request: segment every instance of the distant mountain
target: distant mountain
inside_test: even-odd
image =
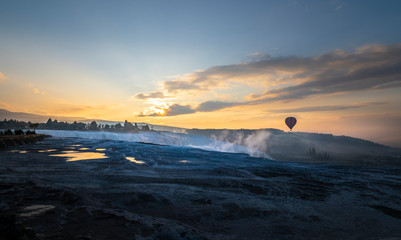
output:
[[[84,119],[86,118],[78,117],[67,117],[63,116],[45,115],[41,115],[28,113],[20,112],[12,112],[4,109],[0,109],[0,120],[7,119],[15,119],[21,121],[42,122],[46,122],[49,118],[56,119],[59,121],[63,121],[72,122],[78,119]]]

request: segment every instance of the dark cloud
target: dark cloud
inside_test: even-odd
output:
[[[185,105],[175,104],[166,109],[164,114],[153,113],[148,115],[139,115],[139,117],[151,116],[173,116],[185,114],[189,114],[197,112],[211,112],[226,108],[235,106],[248,105],[251,103],[247,102],[231,102],[211,101],[207,101],[198,105],[198,107],[194,108],[189,105]],[[331,111],[337,111],[358,108],[375,105],[388,104],[388,102],[367,102],[369,103],[364,103],[349,105],[343,105],[321,106],[301,107],[297,108],[279,109],[269,110],[266,112],[279,113],[287,113],[308,112]]]
[[[186,114],[194,113],[197,111],[194,109],[189,105],[172,104],[169,108],[164,111],[166,111],[165,115],[168,116],[172,116]]]
[[[147,94],[143,93],[140,93],[136,95],[135,94],[135,98],[143,100],[157,98],[163,98],[167,97],[162,93],[164,92],[152,92]]]
[[[361,48],[352,53],[341,51],[335,51],[314,57],[269,57],[263,60],[246,63],[237,64],[213,67],[202,71],[192,73],[187,79],[178,79],[164,82],[166,90],[172,92],[180,90],[211,90],[222,85],[227,81],[239,81],[248,82],[257,79],[270,83],[278,79],[282,82],[293,82],[293,86],[282,88],[276,88],[259,95],[253,95],[257,98],[266,98],[274,100],[300,98],[312,95],[380,88],[384,88],[400,84],[401,80],[401,44],[387,45],[374,45]],[[295,80],[302,80],[300,84],[296,84]],[[272,94],[279,95],[275,97],[271,97]]]
[[[158,113],[152,113],[147,115],[143,114],[138,115],[138,117],[151,117],[158,116],[156,117],[165,116],[174,116],[178,115],[189,114],[197,112],[210,112],[225,108],[230,107],[234,105],[238,105],[238,103],[225,102],[217,101],[209,101],[199,104],[197,108],[194,108],[189,105],[185,105],[175,104],[172,105],[168,108],[164,109],[165,113],[164,114]]]
[[[221,109],[229,107],[236,105],[238,105],[238,103],[231,102],[213,101],[207,101],[198,105],[198,106],[196,109],[196,111],[207,112],[215,111]]]
[[[185,91],[192,90],[205,91],[214,89],[223,85],[230,81],[243,82],[254,81],[251,79],[258,79],[262,78],[262,81],[271,81],[272,77],[280,75],[280,72],[284,72],[293,71],[297,72],[301,71],[308,66],[310,59],[304,59],[296,57],[291,57],[281,58],[283,57],[271,58],[270,55],[267,59],[245,63],[221,66],[218,66],[192,73],[183,78],[177,78],[177,79],[164,82],[165,89],[169,92]]]
[[[287,113],[306,112],[310,112],[329,111],[335,111],[351,109],[355,108],[359,108],[373,105],[386,104],[386,102],[372,102],[370,103],[359,104],[349,105],[345,105],[325,106],[321,106],[301,107],[297,108],[281,109],[270,110],[267,112],[282,113]]]
[[[187,113],[192,113],[198,111],[214,111],[225,108],[242,105],[253,105],[276,101],[294,101],[312,96],[339,94],[360,91],[401,87],[401,43],[390,45],[372,45],[359,48],[352,53],[339,50],[313,57],[273,57],[269,56],[264,59],[252,62],[214,67],[189,74],[182,78],[164,82],[165,91],[172,92],[193,90],[210,91],[233,82],[259,86],[261,82],[270,88],[261,93],[252,93],[247,101],[230,102],[212,101],[207,101],[199,104],[197,108],[192,107]],[[332,110],[340,110],[346,106],[331,106]],[[328,108],[321,108],[317,107],[314,111],[321,111]],[[310,111],[314,108],[307,108],[303,111]],[[347,108],[354,108],[358,106],[347,106]]]
[[[260,95],[254,95],[255,98],[260,99],[255,103],[276,100],[294,100],[316,95],[322,95],[348,92],[366,90],[391,88],[395,86],[400,86],[401,82],[401,62],[387,66],[367,67],[353,72],[341,73],[334,73],[331,75],[323,75],[321,74],[313,76],[315,80],[289,87],[275,89],[267,91]]]
[[[346,109],[358,108],[362,106],[314,106],[312,107],[303,107],[299,108],[281,109],[277,109],[268,111],[268,112],[281,113],[287,113],[306,112],[310,112],[329,111],[347,110]]]
[[[199,90],[203,89],[199,85],[185,81],[175,80],[170,80],[172,81],[168,81],[164,82],[164,88],[169,92],[175,92],[178,90]]]
[[[143,114],[138,115],[138,117],[156,117],[169,116],[173,116],[187,114],[195,113],[197,111],[194,109],[189,105],[186,105],[174,104],[162,110],[164,110],[164,113],[159,113]]]
[[[401,86],[401,44],[387,46],[373,46],[364,48],[354,53],[336,52],[330,53],[313,58],[320,66],[319,70],[311,67],[305,70],[302,74],[308,76],[307,81],[292,86],[268,90],[261,94],[251,96],[255,99],[259,99],[255,103],[277,100],[291,100],[303,98],[315,95],[321,95],[375,89],[383,89],[397,87]]]

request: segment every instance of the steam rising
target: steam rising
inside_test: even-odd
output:
[[[218,141],[223,142],[227,142],[232,143],[236,145],[240,145],[244,146],[250,151],[254,153],[262,152],[266,152],[267,150],[267,143],[270,137],[271,133],[263,130],[259,131],[257,131],[249,135],[244,135],[244,133],[240,132],[236,132],[234,137],[230,136],[230,132],[228,130],[224,130],[220,135],[212,135],[212,138]]]
[[[185,147],[190,147],[213,151],[236,153],[245,153],[255,157],[271,158],[270,156],[262,151],[266,149],[266,140],[269,136],[269,132],[258,132],[245,138],[239,133],[237,142],[231,142],[225,141],[224,136],[211,138],[204,136],[180,133],[166,132],[151,132],[129,133],[99,132],[51,130],[37,130],[37,132],[57,137],[73,137],[89,139],[100,139],[121,141],[150,143],[155,144]],[[239,145],[243,139],[247,143],[243,146]]]

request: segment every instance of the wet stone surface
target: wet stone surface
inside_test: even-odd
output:
[[[387,167],[359,167],[276,162],[261,158],[253,158],[245,154],[222,153],[190,148],[128,142],[71,138],[48,138],[35,144],[23,146],[16,146],[0,152],[0,229],[3,239],[197,239],[381,239],[401,237],[401,182],[400,169]]]

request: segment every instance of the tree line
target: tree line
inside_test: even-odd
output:
[[[0,129],[38,129],[59,130],[63,130],[100,131],[125,132],[151,131],[149,125],[145,125],[141,127],[137,125],[137,123],[132,124],[126,120],[123,124],[119,123],[115,124],[98,124],[95,120],[90,123],[75,122],[71,123],[54,120],[53,121],[50,117],[46,123],[35,123],[15,120],[13,119],[0,121]]]

